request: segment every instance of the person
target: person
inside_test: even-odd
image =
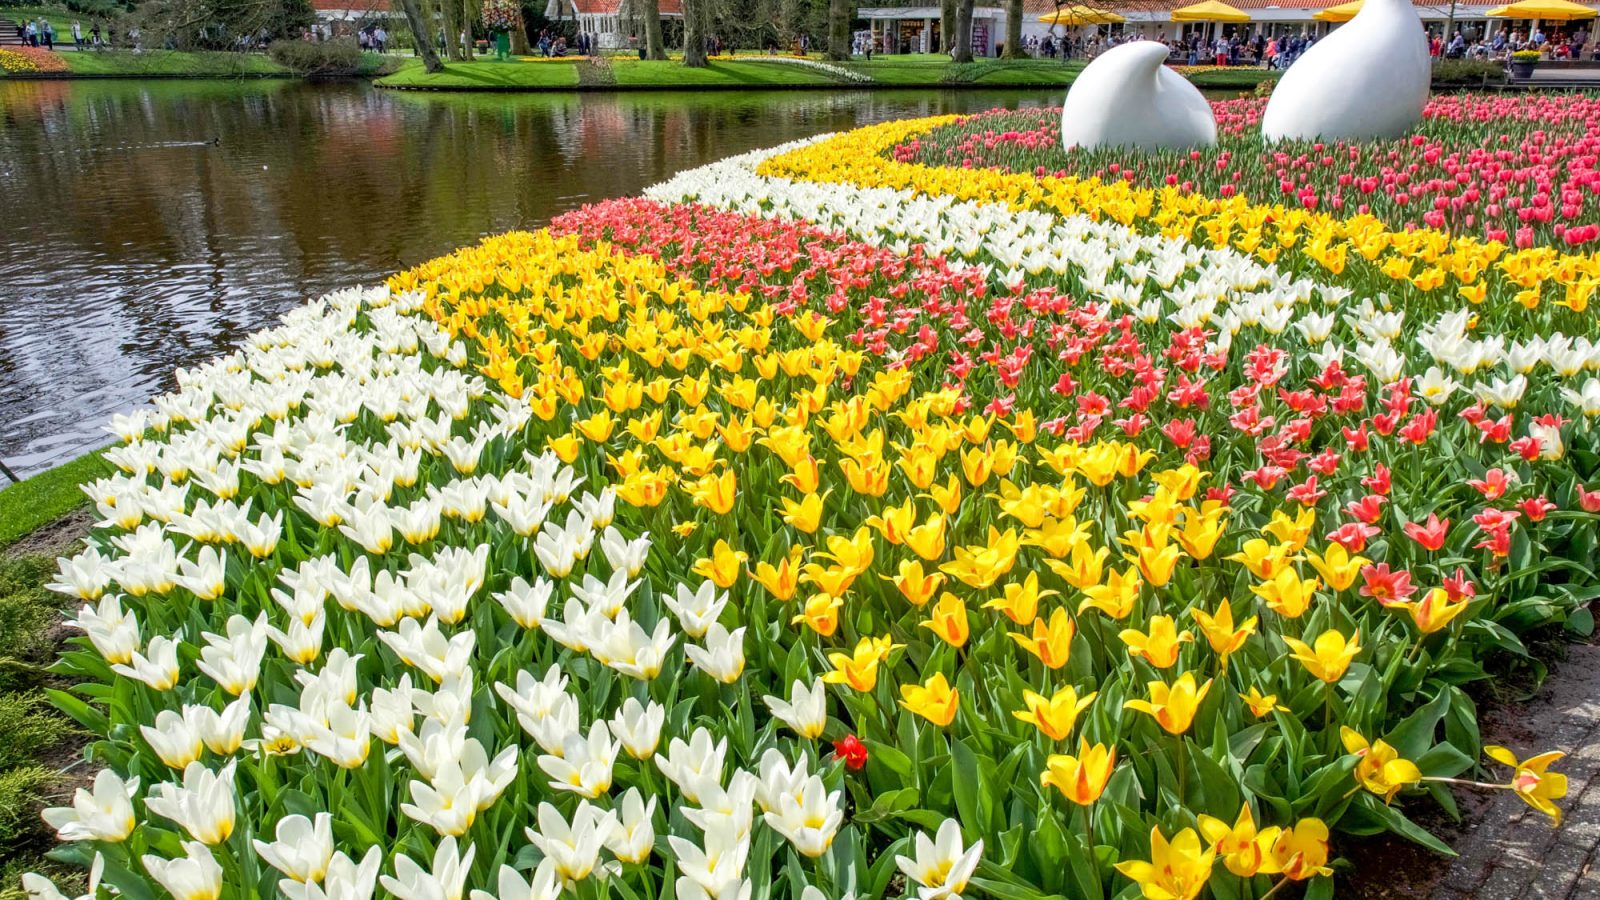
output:
[[[1458,30],[1452,39],[1446,51],[1447,58],[1454,59],[1459,59],[1464,57],[1466,48],[1466,41],[1462,32]]]
[[[46,20],[43,29],[45,45],[47,49],[53,50],[55,34],[53,24]]]
[[[102,48],[102,43],[100,27],[98,23],[94,23],[91,27],[90,34],[90,41],[93,49],[98,50]]]
[[[374,36],[377,44],[377,52],[381,54],[386,52],[386,46],[388,38],[388,34],[381,24],[376,29]]]
[[[37,47],[39,43],[37,28],[37,22],[30,20],[26,22],[24,38],[24,44],[28,46]]]
[[[71,26],[71,31],[75,50],[82,50],[84,46],[82,29],[80,21],[74,20]]]

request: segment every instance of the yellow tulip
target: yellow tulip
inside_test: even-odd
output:
[[[866,637],[859,641],[851,654],[831,653],[827,657],[834,668],[822,676],[824,682],[832,684],[844,684],[859,692],[872,691],[876,684],[878,666],[885,658],[874,638]]]
[[[1152,665],[1158,668],[1168,668],[1175,664],[1182,644],[1193,640],[1193,635],[1187,631],[1178,634],[1172,617],[1164,615],[1151,616],[1148,634],[1136,629],[1124,629],[1119,634],[1120,639],[1127,645],[1130,655],[1141,656]]]
[[[941,566],[941,570],[971,587],[980,590],[986,589],[1013,568],[1019,547],[1019,540],[1014,528],[1001,533],[991,525],[987,544],[955,547],[955,561]]]
[[[1565,797],[1568,789],[1567,777],[1563,774],[1547,771],[1550,765],[1564,757],[1564,753],[1554,751],[1536,755],[1520,762],[1508,748],[1489,744],[1483,751],[1494,760],[1512,768],[1514,773],[1509,786],[1522,800],[1534,809],[1551,817],[1553,826],[1560,826],[1562,819],[1562,811],[1553,801]]]
[[[1163,729],[1172,734],[1179,735],[1185,733],[1191,725],[1199,706],[1204,700],[1212,685],[1211,679],[1197,687],[1193,673],[1185,672],[1170,686],[1161,681],[1148,682],[1149,700],[1128,700],[1124,707],[1151,715]]]
[[[719,515],[724,515],[732,510],[737,494],[737,486],[736,477],[732,469],[727,469],[720,475],[708,475],[701,479],[691,487],[691,495],[695,504],[706,508]]]
[[[1389,607],[1403,609],[1408,613],[1419,630],[1424,634],[1432,634],[1445,628],[1451,621],[1464,612],[1469,603],[1469,598],[1465,596],[1452,602],[1447,591],[1442,588],[1433,588],[1427,592],[1421,601],[1404,601],[1391,603]]]
[[[1025,690],[1023,696],[1026,710],[1012,711],[1015,718],[1033,725],[1050,740],[1067,740],[1079,716],[1092,702],[1099,692],[1091,692],[1080,699],[1070,684],[1047,697],[1030,690]]]
[[[1055,787],[1071,802],[1080,806],[1087,806],[1097,801],[1102,794],[1116,765],[1116,749],[1102,744],[1091,745],[1081,737],[1078,755],[1050,755],[1046,761],[1047,770],[1041,776],[1041,787]]]
[[[1229,655],[1240,649],[1251,634],[1255,632],[1259,617],[1252,616],[1235,627],[1230,600],[1225,598],[1218,606],[1216,613],[1209,613],[1197,607],[1190,609],[1190,615],[1200,627],[1213,651],[1220,656],[1222,668],[1226,668]]]
[[[1265,600],[1272,611],[1287,618],[1298,618],[1308,609],[1320,584],[1318,579],[1302,580],[1292,568],[1285,568],[1273,579],[1261,585],[1251,585],[1251,591]]]
[[[1230,825],[1224,821],[1204,814],[1198,816],[1199,831],[1216,852],[1222,856],[1225,867],[1233,874],[1242,878],[1252,878],[1268,860],[1277,830],[1272,828],[1264,841],[1257,828],[1249,804],[1244,804],[1234,824]]]
[[[1344,591],[1353,585],[1361,569],[1372,562],[1363,556],[1350,554],[1342,544],[1331,541],[1322,554],[1309,550],[1305,551],[1305,557],[1334,591]]]
[[[1263,539],[1255,538],[1246,542],[1239,553],[1229,555],[1224,559],[1242,563],[1252,575],[1261,581],[1272,581],[1290,567],[1292,552],[1287,544],[1272,545]]]
[[[1179,547],[1168,543],[1169,526],[1151,523],[1146,525],[1138,531],[1129,531],[1124,534],[1123,542],[1135,552],[1122,554],[1127,561],[1136,563],[1142,577],[1155,588],[1164,587],[1169,583],[1182,553]]]
[[[1004,586],[1004,597],[990,600],[983,604],[983,608],[999,610],[1017,624],[1027,624],[1035,619],[1039,599],[1058,594],[1053,590],[1040,590],[1037,574],[1030,572],[1021,584],[1009,583]]]
[[[1058,607],[1051,614],[1049,621],[1039,618],[1033,620],[1031,634],[1010,632],[1010,637],[1022,648],[1035,656],[1048,668],[1053,670],[1060,669],[1068,662],[1076,629],[1075,623],[1064,609]]]
[[[903,560],[898,567],[895,577],[879,576],[890,581],[913,606],[922,606],[928,602],[944,583],[945,575],[935,572],[931,573],[925,572],[919,560]]]
[[[1097,609],[1114,619],[1121,620],[1131,615],[1134,605],[1138,598],[1142,582],[1132,567],[1121,573],[1113,569],[1108,570],[1106,583],[1102,585],[1092,585],[1082,589],[1087,598],[1080,604],[1079,613],[1091,607]]]
[[[754,571],[748,573],[754,580],[765,588],[778,600],[787,601],[793,597],[798,585],[799,562],[805,552],[802,547],[796,546],[791,548],[787,557],[783,559],[775,566],[764,561],[757,563]]]
[[[819,528],[823,510],[823,497],[813,493],[808,493],[797,502],[786,497],[780,498],[780,513],[783,522],[806,534],[813,534]]]
[[[1280,874],[1291,881],[1303,881],[1313,877],[1331,875],[1332,871],[1327,865],[1329,849],[1329,829],[1322,820],[1315,818],[1300,819],[1292,828],[1262,830],[1261,839],[1270,839],[1268,855],[1259,871],[1265,874]]]
[[[1145,900],[1194,900],[1204,888],[1211,874],[1216,854],[1215,848],[1202,852],[1200,838],[1193,829],[1186,828],[1176,834],[1169,845],[1157,825],[1151,832],[1151,857],[1150,861],[1132,860],[1116,863],[1116,869],[1139,885]]]
[[[1342,678],[1350,663],[1360,651],[1360,636],[1357,632],[1347,641],[1342,633],[1334,629],[1328,629],[1316,638],[1313,647],[1292,637],[1284,636],[1283,640],[1292,650],[1292,658],[1300,662],[1315,677],[1329,684],[1336,683]]]
[[[1065,560],[1052,559],[1044,560],[1050,569],[1072,587],[1084,590],[1099,584],[1103,575],[1103,562],[1109,555],[1109,549],[1102,547],[1097,549],[1091,546],[1086,539],[1073,545]]]
[[[801,612],[791,620],[791,624],[804,624],[823,637],[831,637],[837,630],[839,623],[839,612],[843,604],[843,598],[824,593],[819,593],[813,595],[805,601]]]
[[[1423,775],[1414,763],[1399,756],[1398,751],[1381,739],[1368,744],[1365,738],[1349,726],[1341,726],[1340,732],[1342,744],[1348,752],[1361,757],[1354,774],[1357,781],[1363,788],[1383,798],[1388,804],[1403,787],[1419,783]]]
[[[909,711],[928,720],[941,727],[946,727],[953,721],[959,706],[959,691],[951,687],[942,673],[937,673],[923,685],[901,685],[900,690],[902,697],[900,704]]]
[[[864,524],[879,530],[890,544],[899,545],[905,542],[907,534],[915,524],[916,510],[913,500],[908,498],[905,503],[899,506],[886,506],[880,515],[869,517]]]
[[[736,581],[743,563],[749,558],[744,551],[734,551],[726,541],[718,540],[714,546],[711,556],[697,560],[691,568],[692,572],[710,580],[721,588],[731,587]]]
[[[961,598],[949,592],[943,594],[931,611],[931,618],[919,624],[922,627],[927,628],[948,644],[958,648],[964,646],[970,634],[967,608]]]
[[[1305,546],[1315,525],[1316,513],[1314,508],[1300,507],[1293,519],[1281,510],[1274,510],[1269,524],[1261,531],[1276,538],[1280,544],[1285,545],[1291,555],[1300,552]]]
[[[943,557],[946,547],[945,536],[946,515],[939,513],[931,514],[924,523],[911,528],[906,532],[905,545],[923,559],[931,562]]]
[[[1262,695],[1257,687],[1252,686],[1248,692],[1239,695],[1255,717],[1262,718],[1274,711],[1289,712],[1288,708],[1277,704],[1278,698],[1275,694]]]

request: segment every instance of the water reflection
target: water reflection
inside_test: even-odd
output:
[[[360,84],[322,85],[267,81],[198,83],[30,82],[0,84],[0,454],[19,471],[37,471],[104,441],[98,428],[108,415],[170,387],[172,369],[212,358],[309,296],[382,276],[490,233],[539,226],[557,214],[596,199],[632,194],[680,170],[757,147],[885,119],[1050,102],[1047,93],[980,92],[609,94],[428,96],[385,92]]]

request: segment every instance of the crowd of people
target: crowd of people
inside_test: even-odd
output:
[[[1545,58],[1555,60],[1582,60],[1586,51],[1590,60],[1600,60],[1600,43],[1590,47],[1589,32],[1581,25],[1570,33],[1555,31],[1547,33],[1538,25],[1528,30],[1508,31],[1501,29],[1486,37],[1472,27],[1457,29],[1447,42],[1440,34],[1430,35],[1430,51],[1435,58],[1504,61],[1513,53],[1524,51],[1537,51]]]
[[[41,16],[37,19],[21,20],[14,22],[16,35],[20,43],[29,46],[52,50],[56,49],[58,39],[54,24]],[[110,44],[109,29],[103,37],[101,26],[95,22],[86,32],[80,21],[74,20],[69,27],[73,47],[77,50],[92,49],[100,49]]]

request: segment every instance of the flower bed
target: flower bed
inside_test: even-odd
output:
[[[24,46],[0,48],[0,72],[19,74],[26,74],[46,72],[66,72],[68,68],[64,60],[55,53],[44,49]]]
[[[47,812],[76,858],[125,895],[368,897],[376,884],[397,898],[704,897],[1052,896],[1251,897],[1294,881],[1330,893],[1335,833],[1395,833],[1444,850],[1407,812],[1450,799],[1450,784],[1512,790],[1556,820],[1566,785],[1542,747],[1480,748],[1470,686],[1538,629],[1591,628],[1599,367],[1590,319],[1575,305],[1470,304],[1452,291],[1401,293],[1367,267],[1320,267],[1277,219],[1261,227],[1282,254],[1201,238],[1215,217],[1255,215],[1241,200],[1168,214],[1183,198],[1060,178],[935,168],[889,157],[953,120],[888,124],[736,158],[682,174],[646,195],[569,212],[541,233],[507,233],[395,276],[385,288],[331,294],[180,381],[152,410],[115,419],[117,475],[88,486],[103,519],[89,550],[62,563],[58,588],[85,603],[61,670],[84,684],[57,701],[93,733],[103,772],[72,808]],[[1382,260],[1419,252],[1403,232],[1384,232]],[[1301,216],[1299,229],[1371,228]]]
[[[896,150],[897,158],[940,165],[997,166],[1010,171],[1065,174],[1126,181],[1144,187],[1176,186],[1222,199],[1237,194],[1253,201],[1349,215],[1370,213],[1393,229],[1428,227],[1524,247],[1540,245],[1581,246],[1600,238],[1600,220],[1593,197],[1600,189],[1595,160],[1600,144],[1600,98],[1582,94],[1456,95],[1435,96],[1427,106],[1423,125],[1408,142],[1295,144],[1265,149],[1256,137],[1265,98],[1213,102],[1224,139],[1213,151],[1132,156],[1114,151],[1065,154],[1059,149],[1059,111],[997,111],[972,117]]]

